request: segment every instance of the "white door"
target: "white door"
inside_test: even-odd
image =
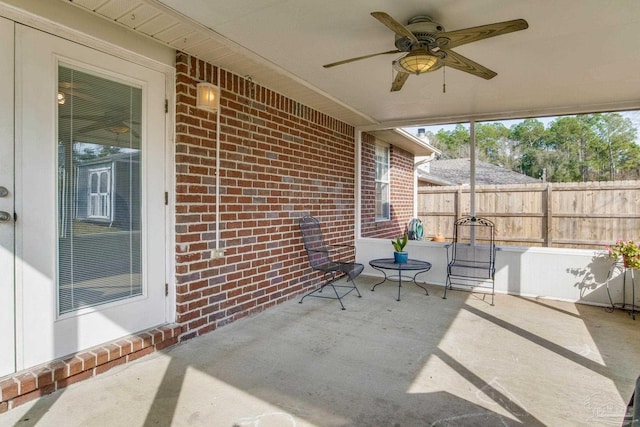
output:
[[[16,24],[15,62],[16,112],[15,175],[16,246],[16,365],[19,370],[130,334],[165,322],[165,217],[164,194],[165,172],[165,77],[163,73],[21,25]]]
[[[14,210],[13,183],[14,178],[13,167],[14,158],[13,154],[14,138],[13,126],[14,120],[13,96],[14,90],[13,73],[14,69],[13,60],[14,35],[13,22],[0,17],[0,41],[3,47],[0,51],[0,341],[4,349],[0,352],[0,377],[13,372],[15,368],[15,364],[14,285],[14,224],[12,218]]]

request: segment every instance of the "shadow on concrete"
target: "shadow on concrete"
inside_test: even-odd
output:
[[[603,424],[622,421],[628,396],[637,375],[633,367],[640,366],[637,324],[619,312],[607,314],[603,308],[498,295],[494,307],[466,292],[452,292],[442,301],[442,287],[428,285],[430,297],[414,286],[402,287],[403,301],[396,301],[397,283],[379,285],[374,292],[363,292],[363,298],[345,298],[346,312],[335,301],[314,299],[299,305],[296,299],[126,366],[72,387],[47,406],[33,406],[35,412],[46,411],[38,425],[53,425],[71,415],[75,425],[89,425],[208,426],[458,426]],[[357,284],[363,289],[378,278],[360,277]],[[64,413],[71,405],[87,409]]]

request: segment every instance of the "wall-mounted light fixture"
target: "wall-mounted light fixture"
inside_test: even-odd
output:
[[[197,92],[196,107],[210,112],[215,112],[219,109],[219,104],[220,92],[219,87],[209,83],[197,83]]]

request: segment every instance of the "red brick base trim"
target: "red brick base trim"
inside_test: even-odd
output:
[[[50,393],[74,383],[105,372],[112,368],[132,361],[151,353],[164,349],[177,343],[182,327],[178,325],[166,325],[140,332],[124,338],[89,349],[85,351],[7,376],[0,378],[0,414],[31,400]]]

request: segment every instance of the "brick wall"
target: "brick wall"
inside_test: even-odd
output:
[[[335,242],[353,239],[355,147],[353,127],[311,109],[269,89],[183,53],[177,53],[176,157],[176,275],[177,321],[183,329],[182,340],[210,331],[224,324],[287,300],[314,286],[320,277],[308,267],[297,224],[298,217],[309,213],[321,220],[327,240]],[[204,81],[217,84],[217,72],[221,72],[220,165],[220,247],[226,251],[223,259],[210,259],[215,245],[216,169],[216,115],[195,108],[195,91],[197,82]]]
[[[321,278],[308,267],[297,224],[297,219],[308,213],[320,219],[327,241],[335,243],[353,240],[355,148],[354,128],[243,78],[178,52],[176,70],[176,230],[176,289],[177,323],[142,332],[0,379],[0,413],[31,400],[189,338],[208,332],[224,324],[292,298],[315,286]],[[375,139],[364,134],[363,153],[363,234],[367,237],[396,236],[412,214],[412,156],[392,147],[392,221],[375,224],[373,207],[375,192]],[[218,71],[221,78],[220,170],[216,172],[216,115],[195,108],[195,87],[200,80],[216,84]],[[226,252],[224,258],[212,259],[216,233],[216,173],[220,173],[220,245]]]
[[[362,187],[361,208],[361,231],[362,237],[373,238],[393,238],[404,233],[406,225],[413,215],[414,181],[413,165],[414,159],[413,155],[394,146],[390,147],[390,186],[390,208],[391,220],[375,222],[375,148],[376,140],[372,135],[363,134],[361,151],[362,155],[361,176]]]

